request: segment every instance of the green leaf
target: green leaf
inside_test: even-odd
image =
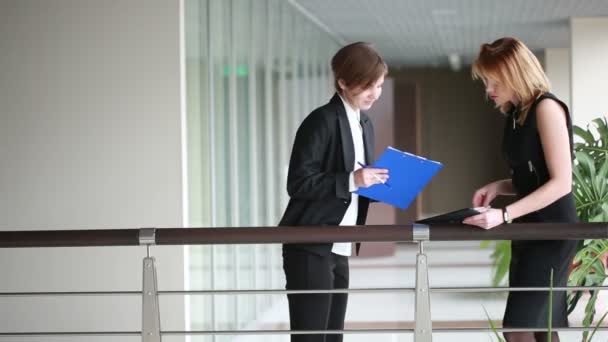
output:
[[[573,133],[577,136],[584,140],[584,142],[588,145],[593,145],[595,141],[595,139],[592,133],[588,130],[586,130],[580,127],[575,125],[573,128]]]
[[[490,317],[485,307],[482,305],[491,329],[494,333],[496,337],[498,342],[505,342],[505,340],[501,338],[496,329],[496,327],[494,324],[494,323]]]
[[[549,301],[549,305],[548,312],[549,310],[548,325],[548,342],[551,342],[552,336],[552,323],[553,325],[552,318],[553,298],[553,268],[551,269],[550,278],[550,282]]]
[[[603,314],[603,315],[598,321],[594,328],[588,341],[591,341],[596,332],[604,321],[608,314],[608,311]]]
[[[494,286],[499,286],[507,276],[509,269],[511,257],[511,241],[505,240],[496,241],[496,245],[495,250],[491,256],[494,261],[494,266],[493,282]]]
[[[592,124],[594,125],[599,135],[599,141],[604,142],[603,146],[608,146],[604,143],[608,140],[608,123],[606,119],[606,117],[600,117],[593,120],[592,119]]]
[[[480,248],[485,249],[489,248],[495,241],[489,240],[485,240],[480,242]]]

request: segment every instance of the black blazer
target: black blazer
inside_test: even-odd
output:
[[[338,94],[335,94],[328,104],[316,109],[306,117],[298,129],[292,150],[288,173],[287,188],[290,199],[279,225],[283,226],[326,225],[339,225],[351,201],[351,194],[349,190],[349,174],[353,171],[355,160],[354,148],[351,131],[344,105]],[[362,129],[366,163],[373,162],[374,141],[373,126],[367,115],[361,112],[360,117]],[[331,252],[332,242],[323,244],[285,244],[284,248],[304,249],[324,256]],[[369,203],[367,198],[359,197],[357,225],[365,224]]]

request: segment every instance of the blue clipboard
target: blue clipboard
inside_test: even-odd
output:
[[[389,169],[389,180],[384,184],[376,184],[366,188],[360,188],[354,192],[368,198],[392,205],[401,209],[406,209],[431,179],[442,167],[441,163],[399,150],[389,146],[374,164],[367,167],[382,168]]]

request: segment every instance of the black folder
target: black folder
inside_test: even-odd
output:
[[[465,218],[479,214],[480,212],[472,208],[465,208],[454,211],[416,221],[416,223],[427,224],[457,224],[461,223]]]

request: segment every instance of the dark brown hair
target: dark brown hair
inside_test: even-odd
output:
[[[334,87],[338,93],[343,93],[337,80],[341,80],[348,89],[366,89],[373,85],[381,76],[385,76],[388,71],[388,67],[382,58],[371,44],[363,42],[356,42],[343,47],[335,54],[331,61],[331,65],[334,76]]]

